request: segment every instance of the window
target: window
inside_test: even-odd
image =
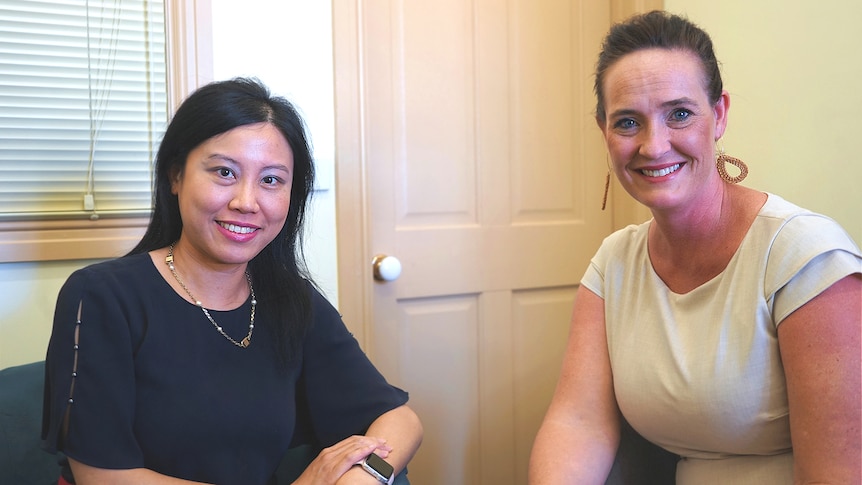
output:
[[[165,3],[161,0],[4,0],[0,6],[0,174],[0,262],[101,258],[122,255],[140,236],[147,223],[151,205],[152,163],[172,106],[198,85],[197,55],[206,42],[200,43],[195,26],[208,24],[208,0],[188,0]]]

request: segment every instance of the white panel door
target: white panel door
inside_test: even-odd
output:
[[[340,214],[339,241],[341,255],[361,255],[368,268],[342,268],[339,298],[344,307],[358,301],[358,314],[345,314],[376,364],[392,382],[410,392],[412,405],[424,422],[426,439],[409,469],[414,484],[512,485],[525,483],[529,451],[558,376],[575,288],[592,255],[611,228],[611,214],[600,210],[606,170],[605,153],[593,117],[592,77],[595,57],[610,17],[609,5],[587,0],[372,0],[335,2],[336,91]],[[395,255],[403,265],[401,277],[392,282],[372,282],[370,263],[375,254]]]

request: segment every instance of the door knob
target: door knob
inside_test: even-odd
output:
[[[396,257],[379,254],[372,259],[374,279],[378,281],[394,281],[401,275],[402,266],[400,262]]]

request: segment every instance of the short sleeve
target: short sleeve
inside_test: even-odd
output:
[[[590,262],[581,280],[581,285],[594,293],[599,297],[604,298],[603,286],[604,280],[604,275],[601,270],[600,262],[594,257]]]
[[[639,242],[644,238],[649,226],[649,221],[638,225],[630,225],[616,231],[605,238],[597,251],[592,258],[581,280],[580,284],[605,300],[607,294],[611,295],[618,294],[619,288],[608,288],[608,284],[620,284],[621,278],[615,278],[616,283],[609,283],[608,278],[627,270],[626,265],[632,263],[631,258],[636,257],[636,253]]]
[[[386,412],[407,403],[408,393],[389,384],[367,357],[354,337],[350,334],[337,311],[317,292],[312,291],[314,322],[307,336],[303,351],[303,370],[297,395],[305,398],[304,409],[300,413],[306,413],[317,445],[325,448],[353,434],[363,434],[374,420]]]
[[[788,220],[775,236],[768,258],[765,281],[767,298],[772,295],[773,319],[776,325],[780,324],[788,315],[844,277],[856,273],[862,273],[862,254],[852,239],[836,222],[822,215],[810,213],[794,217]]]
[[[62,451],[68,456],[91,466],[115,469],[140,467],[144,465],[141,451],[134,437],[133,426],[135,403],[135,386],[132,341],[128,323],[114,289],[121,287],[87,268],[73,273],[61,289],[55,309],[53,327],[46,358],[45,399],[43,413],[43,447],[50,452]]]

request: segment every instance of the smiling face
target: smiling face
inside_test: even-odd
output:
[[[290,205],[291,185],[293,174],[293,153],[287,141],[279,130],[269,123],[258,123],[238,127],[209,139],[190,152],[183,170],[172,178],[172,192],[177,195],[183,226],[181,238],[188,251],[194,252],[199,262],[216,266],[245,264],[255,256],[278,235],[285,223]]]
[[[597,120],[604,135],[614,170],[621,184],[634,198],[652,209],[671,208],[689,202],[710,187],[721,183],[715,168],[714,143],[724,133],[729,98],[724,91],[716,104],[710,103],[706,89],[702,65],[698,57],[688,51],[652,48],[633,52],[619,59],[607,70],[604,85],[606,120]]]

